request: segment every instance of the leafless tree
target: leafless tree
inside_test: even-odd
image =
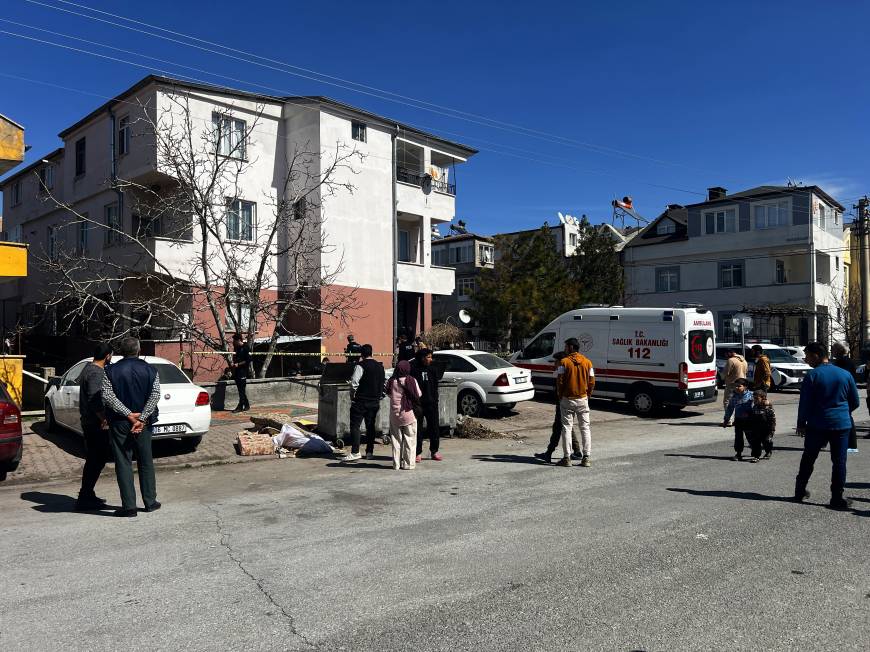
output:
[[[288,152],[276,165],[272,182],[258,193],[270,198],[266,205],[246,203],[244,185],[250,199],[251,183],[245,178],[255,164],[264,106],[240,120],[232,108],[219,109],[209,122],[195,116],[187,93],[164,93],[169,103],[162,108],[141,104],[131,121],[137,141],[151,148],[153,171],[134,178],[114,177],[109,181],[133,219],[129,229],[120,219],[99,219],[58,200],[43,186],[45,196],[67,212],[64,228],[98,237],[105,246],[66,248],[36,256],[48,279],[46,306],[54,311],[60,331],[83,326],[91,335],[111,339],[133,333],[161,335],[160,339],[189,338],[210,350],[227,351],[231,332],[243,332],[251,342],[257,334],[268,337],[268,347],[259,375],[265,377],[281,335],[324,335],[321,316],[329,315],[342,324],[360,304],[355,291],[332,287],[343,262],[327,267],[322,256],[332,250],[322,229],[321,208],[333,195],[355,192],[350,180],[364,156],[340,142],[330,149],[316,150],[307,144],[287,146],[281,134],[269,133],[277,152]]]
[[[861,310],[860,289],[857,284],[853,284],[849,287],[844,287],[841,292],[831,294],[831,312],[830,317],[832,321],[833,330],[843,334],[851,355],[855,357],[860,356],[861,336]]]

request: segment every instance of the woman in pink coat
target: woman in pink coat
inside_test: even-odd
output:
[[[413,408],[415,402],[419,402],[421,394],[420,389],[416,381],[410,374],[410,362],[401,360],[397,365],[392,376],[386,383],[386,391],[390,404],[390,429],[393,457],[393,469],[411,470],[415,468],[415,462],[417,427],[417,421]]]

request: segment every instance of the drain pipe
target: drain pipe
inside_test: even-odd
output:
[[[395,134],[392,134],[392,288],[393,324],[391,345],[391,350],[397,340],[398,334],[398,242],[397,237],[398,233],[397,216],[397,139],[399,131],[399,125],[395,125]]]
[[[123,230],[124,210],[124,194],[122,189],[117,186],[117,118],[111,106],[107,109],[110,119],[110,124],[111,134],[110,138],[111,156],[111,180],[117,196],[118,210],[118,222],[121,226],[121,230]]]

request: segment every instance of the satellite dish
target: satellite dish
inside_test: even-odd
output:
[[[472,316],[464,309],[460,311],[458,316],[460,321],[464,324],[469,324],[472,320]]]
[[[565,216],[560,212],[557,212],[557,213],[560,223],[565,224],[566,222]]]

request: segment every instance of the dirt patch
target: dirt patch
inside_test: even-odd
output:
[[[454,437],[466,439],[482,440],[508,438],[511,436],[504,433],[493,430],[481,422],[469,417],[458,417],[456,426],[454,430]]]

